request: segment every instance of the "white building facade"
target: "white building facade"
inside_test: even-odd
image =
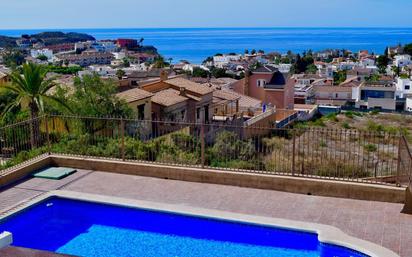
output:
[[[53,51],[48,49],[32,49],[30,52],[31,57],[36,58],[40,56],[46,56],[48,60],[52,60],[54,58]]]
[[[406,54],[404,55],[396,55],[394,58],[394,66],[399,67],[404,67],[412,64],[411,57],[411,56]]]

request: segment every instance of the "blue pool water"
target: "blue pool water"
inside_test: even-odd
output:
[[[58,198],[52,198],[44,201],[35,206],[5,220],[0,223],[0,231],[9,231],[13,233],[14,241],[13,245],[81,256],[116,257],[152,256],[161,257],[166,256],[193,257],[197,256],[234,257],[270,256],[283,257],[366,257],[366,255],[341,247],[320,243],[316,234],[252,225],[159,212],[150,211]]]

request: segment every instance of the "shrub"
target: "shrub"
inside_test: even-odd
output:
[[[369,120],[367,123],[367,130],[371,132],[383,132],[384,130],[384,129],[383,125],[379,124],[376,123],[376,122]]]
[[[365,146],[364,144],[364,149],[368,152],[376,152],[377,150],[377,146],[374,144],[366,144]]]
[[[339,122],[339,120],[337,116],[337,114],[333,113],[326,115],[325,118],[326,120],[330,120],[335,122]]]
[[[368,113],[371,115],[377,115],[381,112],[379,110],[375,109],[371,111]]]
[[[344,122],[342,125],[342,128],[347,129],[351,129],[351,127],[348,122]]]
[[[210,159],[223,160],[230,160],[237,159],[246,161],[251,160],[254,156],[255,152],[255,148],[251,140],[246,142],[239,140],[237,134],[233,132],[223,131],[219,133],[218,132],[215,143],[209,151]]]

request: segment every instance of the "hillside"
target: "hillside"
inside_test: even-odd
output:
[[[68,43],[73,43],[91,40],[95,40],[95,38],[87,34],[70,32],[71,33],[55,32],[44,32],[36,34],[28,36],[35,42],[43,42],[46,46],[48,45]],[[19,38],[3,36],[0,35],[0,47],[4,48],[7,47],[16,47],[16,40]]]
[[[9,37],[5,36],[1,36],[0,34],[0,47],[2,48],[11,47],[15,47],[17,46],[15,41],[16,41],[17,38]]]
[[[44,33],[40,33],[32,35],[30,37],[44,43],[46,45],[50,45],[68,43],[74,43],[79,42],[91,40],[89,41],[92,41],[96,39],[92,36],[86,34],[80,33],[76,33],[72,32],[68,33],[58,32],[42,32]]]

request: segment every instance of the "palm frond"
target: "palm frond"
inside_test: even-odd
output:
[[[43,99],[47,101],[56,103],[61,106],[68,110],[71,114],[73,112],[72,110],[63,100],[51,95],[46,95],[42,96]]]

